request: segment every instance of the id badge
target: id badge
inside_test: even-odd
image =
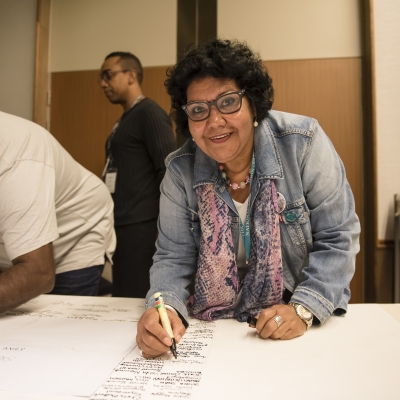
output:
[[[115,168],[111,168],[109,169],[108,169],[105,175],[105,184],[111,193],[113,193],[115,192],[115,188],[117,176],[117,169]]]

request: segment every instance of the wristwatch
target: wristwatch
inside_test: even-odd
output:
[[[289,302],[289,305],[293,306],[295,308],[297,316],[306,324],[306,328],[307,330],[311,327],[313,320],[313,314],[305,307],[301,304],[292,302]]]

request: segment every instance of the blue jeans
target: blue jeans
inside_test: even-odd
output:
[[[54,289],[48,294],[74,295],[85,296],[96,296],[98,293],[100,279],[105,265],[98,265],[77,270],[69,271],[64,273],[56,274]]]

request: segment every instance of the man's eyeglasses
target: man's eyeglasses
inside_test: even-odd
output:
[[[103,71],[100,72],[98,80],[100,84],[103,80],[107,83],[116,75],[119,73],[129,71],[129,69],[124,69],[126,70],[111,71],[107,70]]]
[[[215,105],[218,110],[223,114],[231,114],[236,112],[240,110],[242,105],[242,98],[245,92],[244,88],[242,91],[236,91],[224,94],[219,97],[214,101],[210,102],[205,102],[196,101],[190,102],[182,106],[182,108],[186,113],[189,118],[194,121],[200,121],[204,120],[208,118],[210,114],[210,109],[212,105]]]

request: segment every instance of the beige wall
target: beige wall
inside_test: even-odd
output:
[[[281,60],[352,57],[361,56],[360,17],[359,0],[250,0],[246,1],[238,0],[218,0],[218,35],[227,38],[236,38],[240,40],[245,40],[256,50],[260,52],[262,59],[267,60]]]
[[[378,200],[378,239],[393,239],[394,202],[393,197],[395,193],[400,193],[400,135],[399,131],[400,121],[400,0],[373,0],[374,14],[375,69],[376,111],[377,123],[376,127],[377,135],[377,162]]]
[[[33,96],[34,82],[35,48],[36,12],[36,0],[0,0],[0,111],[7,112],[31,120],[33,115]]]
[[[50,68],[52,72],[97,69],[99,64],[106,54],[117,49],[130,51],[138,55],[144,66],[154,66],[175,64],[176,58],[176,46],[177,0],[52,0],[52,34],[50,54]],[[218,36],[246,40],[255,49],[260,52],[263,59],[274,60],[350,57],[361,56],[359,4],[359,0],[253,0],[217,0]]]
[[[51,42],[50,49],[50,72],[98,69],[107,54],[114,51],[130,51],[140,58],[143,66],[172,65],[176,60],[177,0],[52,0]]]

